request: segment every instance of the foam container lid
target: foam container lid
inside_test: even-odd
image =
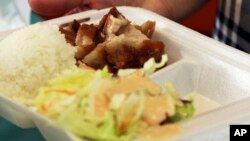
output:
[[[202,102],[197,103],[197,107],[202,107],[207,110],[186,121],[180,123],[183,129],[183,133],[175,140],[215,140],[213,141],[229,140],[229,125],[233,123],[249,123],[250,115],[249,109],[250,105],[250,55],[223,44],[165,18],[150,11],[144,9],[132,7],[118,7],[118,9],[126,18],[135,23],[140,24],[148,20],[156,20],[156,30],[153,38],[164,42],[166,46],[166,52],[169,57],[168,66],[154,73],[151,77],[158,84],[163,85],[167,80],[172,82],[181,96],[186,96],[186,94],[195,91],[201,95]],[[20,127],[25,128],[38,127],[46,140],[51,141],[58,140],[62,141],[77,140],[71,134],[56,126],[46,118],[18,104],[6,97],[0,94],[0,115]],[[109,9],[93,10],[80,13],[44,22],[41,24],[54,24],[59,25],[65,23],[70,22],[74,19],[81,19],[86,17],[90,17],[89,23],[96,23],[107,13]],[[0,33],[0,39],[4,37],[11,32]],[[213,103],[219,104],[216,107]],[[161,139],[166,141],[166,138]],[[207,100],[211,102],[204,102]]]

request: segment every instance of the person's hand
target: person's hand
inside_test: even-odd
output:
[[[132,6],[144,8],[154,12],[171,19],[176,21],[180,21],[181,20],[189,15],[206,3],[209,0],[88,0],[88,3],[89,7],[96,9],[100,9],[113,6],[124,6],[124,5],[128,6]]]
[[[85,5],[89,8],[94,9],[100,9],[115,6],[125,6],[123,5],[142,7],[151,10],[160,14],[164,14],[164,9],[168,9],[165,7],[163,7],[163,2],[166,0],[158,0],[156,3],[155,0],[29,0],[29,3],[32,10],[36,13],[43,17],[47,18],[52,18],[61,16],[68,12],[74,8],[80,5]]]
[[[52,18],[61,16],[68,12],[74,8],[80,6],[81,11],[84,11],[85,7],[87,9],[100,9],[115,6],[132,6],[141,7],[152,11],[176,21],[180,20],[189,15],[200,7],[206,2],[209,0],[188,0],[190,1],[184,0],[29,0],[29,4],[30,4],[32,10],[36,13],[44,17]]]
[[[39,15],[46,18],[52,18],[61,16],[65,14],[65,13],[78,6],[81,4],[83,0],[29,0],[29,4],[32,10]]]

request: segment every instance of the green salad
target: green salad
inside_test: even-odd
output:
[[[167,62],[167,56],[164,55],[161,62],[157,63],[152,59],[151,59],[145,64],[143,69],[127,70],[120,70],[117,76],[114,76],[110,73],[109,73],[107,68],[95,71],[87,69],[79,69],[67,70],[53,79],[49,81],[47,85],[41,88],[38,95],[35,100],[35,104],[39,112],[56,122],[58,124],[82,139],[94,141],[128,141],[133,139],[144,130],[151,127],[160,126],[167,124],[176,122],[192,116],[194,112],[194,108],[191,100],[182,100],[178,97],[177,93],[171,83],[166,83],[162,88],[155,84],[148,76],[158,68],[162,67]]]

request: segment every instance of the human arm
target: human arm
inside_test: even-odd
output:
[[[198,9],[209,0],[69,0],[29,0],[30,5],[33,10],[34,11],[40,15],[54,17],[62,15],[67,12],[75,6],[75,7],[81,4],[84,4],[91,8],[96,9],[100,9],[113,6],[125,5],[129,6],[133,6],[142,7],[155,12],[171,19],[177,21],[179,21],[189,15],[193,12]],[[53,12],[56,11],[58,12]]]

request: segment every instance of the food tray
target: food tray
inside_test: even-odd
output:
[[[148,20],[156,20],[156,29],[153,38],[164,42],[166,46],[166,52],[169,57],[168,66],[154,73],[151,77],[158,84],[162,85],[168,80],[172,81],[178,92],[183,96],[190,92],[195,91],[203,96],[197,100],[202,100],[196,105],[202,108],[200,114],[189,120],[179,123],[183,128],[183,133],[176,140],[212,140],[223,140],[228,140],[229,136],[229,124],[236,122],[246,122],[250,114],[248,110],[250,106],[250,55],[232,48],[207,37],[152,12],[140,8],[126,7],[118,7],[118,9],[126,18],[135,23],[140,24]],[[0,96],[0,115],[20,127],[25,128],[38,127],[45,139],[49,141],[59,140],[62,141],[76,140],[71,134],[57,127],[46,118],[24,107],[1,95]],[[59,25],[65,23],[70,22],[74,19],[80,19],[90,17],[89,23],[96,23],[107,13],[109,9],[93,10],[43,22],[42,24],[54,24]],[[7,35],[10,32],[0,33],[0,39]],[[219,132],[215,132],[214,128],[217,128]],[[159,140],[166,140],[164,137]],[[217,106],[213,105],[217,102]]]

